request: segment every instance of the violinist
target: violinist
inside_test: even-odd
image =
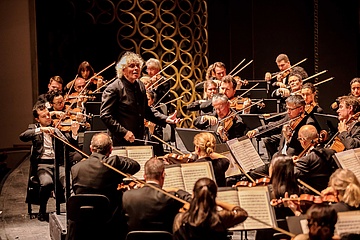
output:
[[[239,110],[251,105],[252,104],[251,99],[247,98],[237,97],[235,96],[237,83],[235,79],[230,75],[227,75],[222,78],[222,80],[220,84],[219,91],[227,96],[230,101],[230,107],[234,109]],[[248,114],[253,110],[249,108],[242,111],[243,114]]]
[[[37,123],[29,125],[27,130],[20,134],[20,140],[26,142],[32,141],[32,149],[30,159],[30,173],[31,177],[40,183],[39,202],[40,207],[38,216],[38,220],[45,221],[48,217],[46,210],[47,203],[54,186],[54,165],[55,159],[59,166],[59,180],[65,191],[65,183],[64,152],[64,144],[60,141],[51,135],[55,134],[62,138],[63,136],[60,131],[51,127],[52,120],[49,112],[44,103],[38,101],[33,108],[33,115]],[[67,139],[72,144],[75,140],[69,137]]]
[[[356,97],[352,96],[343,96],[338,98],[340,103],[337,111],[338,115],[339,122],[338,127],[338,133],[339,131],[338,137],[341,142],[344,146],[346,150],[360,147],[360,124],[358,120],[358,113],[360,110],[360,102]]]
[[[50,106],[51,107],[49,102],[48,101],[48,96],[51,91],[62,91],[63,79],[59,76],[53,76],[52,78],[51,76],[48,86],[48,92],[44,94],[39,95],[37,101],[39,102],[43,102],[49,110]]]
[[[325,148],[321,144],[319,139],[319,135],[316,128],[312,125],[305,125],[300,128],[298,135],[298,140],[306,151],[301,153],[303,156],[298,157],[294,157],[295,167],[295,173],[296,177],[303,181],[307,183],[317,190],[320,191],[326,187],[330,177],[334,170],[334,168],[337,168],[336,164],[333,158],[335,151],[331,149]]]
[[[166,78],[158,72],[162,71],[161,70],[161,65],[159,60],[154,58],[151,58],[147,60],[145,64],[147,73],[150,78],[150,85],[149,83],[150,90],[154,91],[156,96],[155,100],[154,100],[156,105],[157,104],[161,102],[164,103],[169,101],[172,99],[172,95],[167,91],[171,88],[171,83],[172,82],[168,81],[165,82]],[[165,114],[169,114],[168,113],[173,111],[169,108],[167,113],[163,113]]]
[[[183,206],[182,203],[146,185],[141,188],[129,190],[124,192],[122,201],[123,205],[123,211],[128,217],[127,219],[128,231],[142,231],[146,230],[157,231],[165,231],[172,232],[172,227],[175,216]],[[144,166],[144,174],[145,182],[162,189],[166,177],[165,168],[163,161],[153,157],[146,162]],[[186,201],[191,201],[191,194],[179,189],[171,188],[165,190],[177,197]]]
[[[203,93],[205,90],[206,92],[205,87],[204,85],[206,81],[210,80],[214,81],[217,85],[217,88],[220,83],[221,77],[220,80],[217,80],[215,76],[214,67],[215,67],[214,64],[211,64],[206,71],[205,81],[200,82],[195,85],[195,88],[196,92],[201,93]]]
[[[121,58],[116,67],[118,79],[107,86],[102,95],[102,102],[100,110],[100,116],[107,127],[113,138],[115,146],[123,146],[144,144],[135,141],[144,137],[144,119],[164,127],[166,123],[175,124],[181,120],[176,117],[177,110],[172,115],[167,116],[156,111],[152,111],[147,102],[146,92],[144,84],[139,80],[140,76],[140,72],[143,62],[142,58],[138,55],[132,52],[126,52]]]
[[[301,94],[304,99],[306,104],[305,109],[306,110],[308,114],[313,113],[323,113],[323,110],[319,105],[317,100],[318,96],[318,92],[315,86],[311,83],[304,83],[306,84],[302,85],[301,92]]]
[[[199,129],[211,131],[215,131],[219,135],[223,142],[231,139],[236,138],[243,136],[247,125],[244,124],[240,115],[230,108],[230,103],[226,95],[222,94],[215,94],[212,99],[212,104],[214,108],[214,112],[212,114],[200,116],[197,117],[194,122],[194,126]]]
[[[356,77],[357,78],[353,78],[350,83],[350,92],[349,96],[353,96],[360,100],[360,78]],[[336,111],[339,107],[339,101],[337,98],[335,102],[330,105],[331,109]]]
[[[206,80],[204,84],[204,90],[203,99],[195,101],[186,106],[188,111],[199,111],[200,109],[200,116],[208,114],[213,112],[213,108],[211,100],[213,96],[213,95],[218,93],[218,87],[216,83],[212,80]]]
[[[90,79],[91,77],[92,78],[91,81],[88,85],[87,88],[92,91],[93,91],[101,87],[105,83],[103,80],[102,76],[97,76],[93,78],[92,77],[95,75],[93,67],[91,66],[89,62],[85,61],[84,61],[78,66],[77,76],[83,78],[85,81]],[[65,90],[66,91],[70,90],[71,89],[73,84],[74,84],[74,80],[72,80],[66,85]],[[73,92],[72,90],[71,94]]]
[[[106,166],[101,162],[103,161],[115,168],[125,173],[134,174],[140,170],[140,166],[138,162],[129,158],[115,155],[110,157],[113,147],[112,140],[108,134],[104,133],[97,133],[92,137],[90,146],[91,154],[87,159],[76,164],[71,168],[73,190],[75,194],[101,194],[106,196],[110,201],[110,206],[113,216],[111,222],[106,224],[100,234],[105,234],[109,233],[109,236],[93,236],[94,231],[90,231],[84,226],[75,225],[73,222],[69,224],[70,229],[75,228],[69,233],[73,234],[70,239],[102,239],[100,238],[110,239],[114,238],[118,234],[123,234],[126,230],[125,228],[121,230],[123,225],[119,222],[122,206],[121,208],[122,191],[117,191],[118,184],[122,182],[124,177]],[[90,234],[89,238],[83,238],[84,234]],[[110,231],[115,229],[115,232]]]
[[[230,165],[230,161],[224,156],[215,152],[215,145],[216,141],[213,134],[207,132],[203,132],[196,135],[194,137],[195,154],[198,156],[195,162],[199,162],[208,161],[212,163],[217,184],[220,187],[226,187],[225,173]]]

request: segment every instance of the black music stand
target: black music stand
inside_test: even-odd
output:
[[[338,130],[338,125],[339,121],[337,116],[333,115],[326,114],[314,113],[314,116],[316,120],[319,124],[321,129],[323,129],[327,131],[329,135],[329,140]]]
[[[222,143],[222,142],[219,136],[213,131],[209,131],[196,129],[186,128],[175,128],[175,130],[178,134],[184,145],[187,150],[187,151],[192,152],[195,150],[193,142],[194,136],[199,133],[204,132],[208,132],[214,135],[216,140],[216,144],[218,144]]]

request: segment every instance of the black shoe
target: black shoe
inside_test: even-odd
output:
[[[49,217],[47,213],[38,213],[37,217],[39,221],[49,221]]]

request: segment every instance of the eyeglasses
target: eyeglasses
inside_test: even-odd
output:
[[[299,105],[298,107],[292,108],[286,107],[286,109],[292,111],[300,107]]]

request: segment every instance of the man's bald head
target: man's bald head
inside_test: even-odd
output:
[[[307,140],[313,140],[317,138],[318,138],[318,133],[316,128],[312,125],[305,125],[301,127],[298,134],[299,138],[303,138]]]

